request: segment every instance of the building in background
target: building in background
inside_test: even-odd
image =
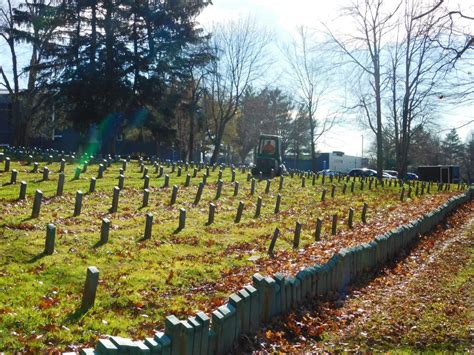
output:
[[[329,169],[333,171],[338,172],[346,173],[353,169],[361,168],[367,165],[366,159],[360,157],[347,155],[343,152],[338,151],[334,151],[329,153],[322,153],[318,156],[317,161],[317,169],[318,171],[326,169]]]
[[[11,106],[8,92],[0,89],[0,144],[12,144],[13,134],[12,120],[11,113]]]

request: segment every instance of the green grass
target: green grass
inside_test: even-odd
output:
[[[321,177],[313,187],[309,178],[304,189],[299,179],[287,177],[282,192],[281,213],[274,215],[273,210],[278,187],[278,179],[272,182],[270,194],[265,194],[265,181],[257,183],[257,193],[252,196],[246,174],[238,173],[236,180],[240,182],[239,196],[234,197],[230,169],[226,168],[223,175],[224,185],[221,199],[215,201],[217,170],[211,173],[200,203],[194,207],[192,203],[204,170],[191,180],[191,187],[184,187],[186,171],[180,178],[167,167],[164,172],[170,175],[170,188],[162,188],[164,177],[157,178],[153,167],[149,165],[150,185],[149,207],[141,208],[143,185],[137,162],[130,163],[126,172],[125,188],[121,191],[118,212],[110,215],[113,186],[118,183],[120,164],[113,164],[97,182],[95,192],[84,196],[81,216],[73,217],[75,191],[88,192],[90,176],[97,177],[98,165],[93,165],[77,180],[73,180],[75,165],[66,165],[64,195],[55,197],[59,163],[50,164],[50,181],[42,181],[42,172],[31,173],[32,167],[13,161],[10,168],[18,170],[18,183],[10,186],[10,172],[0,172],[0,350],[65,349],[68,345],[93,343],[100,335],[107,334],[143,338],[161,325],[166,315],[172,313],[180,315],[190,314],[215,300],[229,295],[227,290],[207,290],[199,288],[217,281],[229,270],[241,268],[252,264],[251,257],[267,258],[265,253],[274,228],[279,227],[283,234],[276,247],[276,252],[291,251],[293,229],[297,220],[304,223],[301,240],[302,247],[313,243],[314,222],[317,216],[324,219],[323,238],[329,238],[331,216],[336,212],[339,217],[339,231],[347,230],[345,223],[349,207],[356,209],[355,219],[359,224],[361,207],[365,201],[369,204],[368,218],[394,210],[399,204],[399,188],[388,187],[362,191],[358,182],[353,195],[348,185],[346,196],[341,194],[342,183],[337,183],[336,197],[331,199],[329,178],[324,186],[329,189],[325,202],[321,202]],[[87,266],[96,265],[100,271],[100,282],[94,308],[85,314],[78,313]],[[43,257],[47,223],[55,223],[57,230],[55,254]],[[39,219],[31,219],[32,200],[36,189],[42,189],[44,196]],[[109,243],[99,246],[101,220],[104,216],[111,220]],[[145,224],[145,216],[149,211],[155,215],[151,240],[142,240]],[[206,226],[209,202],[217,204],[216,223]],[[176,232],[180,207],[187,210],[186,229]],[[23,180],[28,183],[27,200],[18,201],[19,184]],[[239,201],[246,203],[241,223],[233,223]],[[254,218],[255,206],[258,194],[263,197],[262,216]],[[180,186],[176,205],[170,206],[171,188],[174,184]],[[405,202],[423,201],[424,196]],[[452,193],[442,193],[447,199]]]

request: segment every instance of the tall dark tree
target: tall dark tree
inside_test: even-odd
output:
[[[63,30],[65,40],[57,42],[51,50],[51,60],[42,72],[45,81],[57,94],[56,102],[63,108],[64,113],[80,131],[86,132],[93,126],[97,126],[102,139],[106,138],[112,145],[120,129],[126,124],[145,127],[153,133],[155,140],[168,140],[175,130],[173,126],[174,113],[186,91],[190,65],[201,65],[202,58],[196,56],[193,48],[207,38],[194,20],[209,1],[202,0],[194,1],[102,0],[75,0],[67,3],[64,13],[69,23]]]
[[[441,142],[442,152],[442,163],[448,165],[461,165],[462,163],[464,148],[463,144],[456,130],[452,129]]]

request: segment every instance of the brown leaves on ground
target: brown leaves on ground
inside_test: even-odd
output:
[[[472,297],[474,293],[473,266],[474,203],[470,202],[448,218],[445,225],[439,226],[432,232],[424,237],[405,258],[381,271],[374,279],[363,280],[345,295],[336,301],[328,302],[309,301],[305,305],[274,321],[252,338],[243,336],[240,348],[236,349],[235,353],[256,352],[316,352],[389,350],[398,347],[418,350],[429,349],[445,351],[472,351],[472,324],[473,320]]]

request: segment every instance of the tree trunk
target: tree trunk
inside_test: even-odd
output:
[[[188,147],[188,161],[194,161],[194,113],[192,110],[189,112],[190,120],[190,126],[189,130],[190,130],[189,134]]]
[[[315,141],[314,135],[315,129],[315,125],[312,116],[310,116],[310,128],[311,148],[311,161],[312,171],[315,172],[316,172],[317,168],[316,164],[316,160]]]
[[[221,145],[224,133],[225,125],[221,123],[218,128],[215,139],[214,140],[214,149],[210,162],[211,164],[215,164],[217,162],[221,148]]]

